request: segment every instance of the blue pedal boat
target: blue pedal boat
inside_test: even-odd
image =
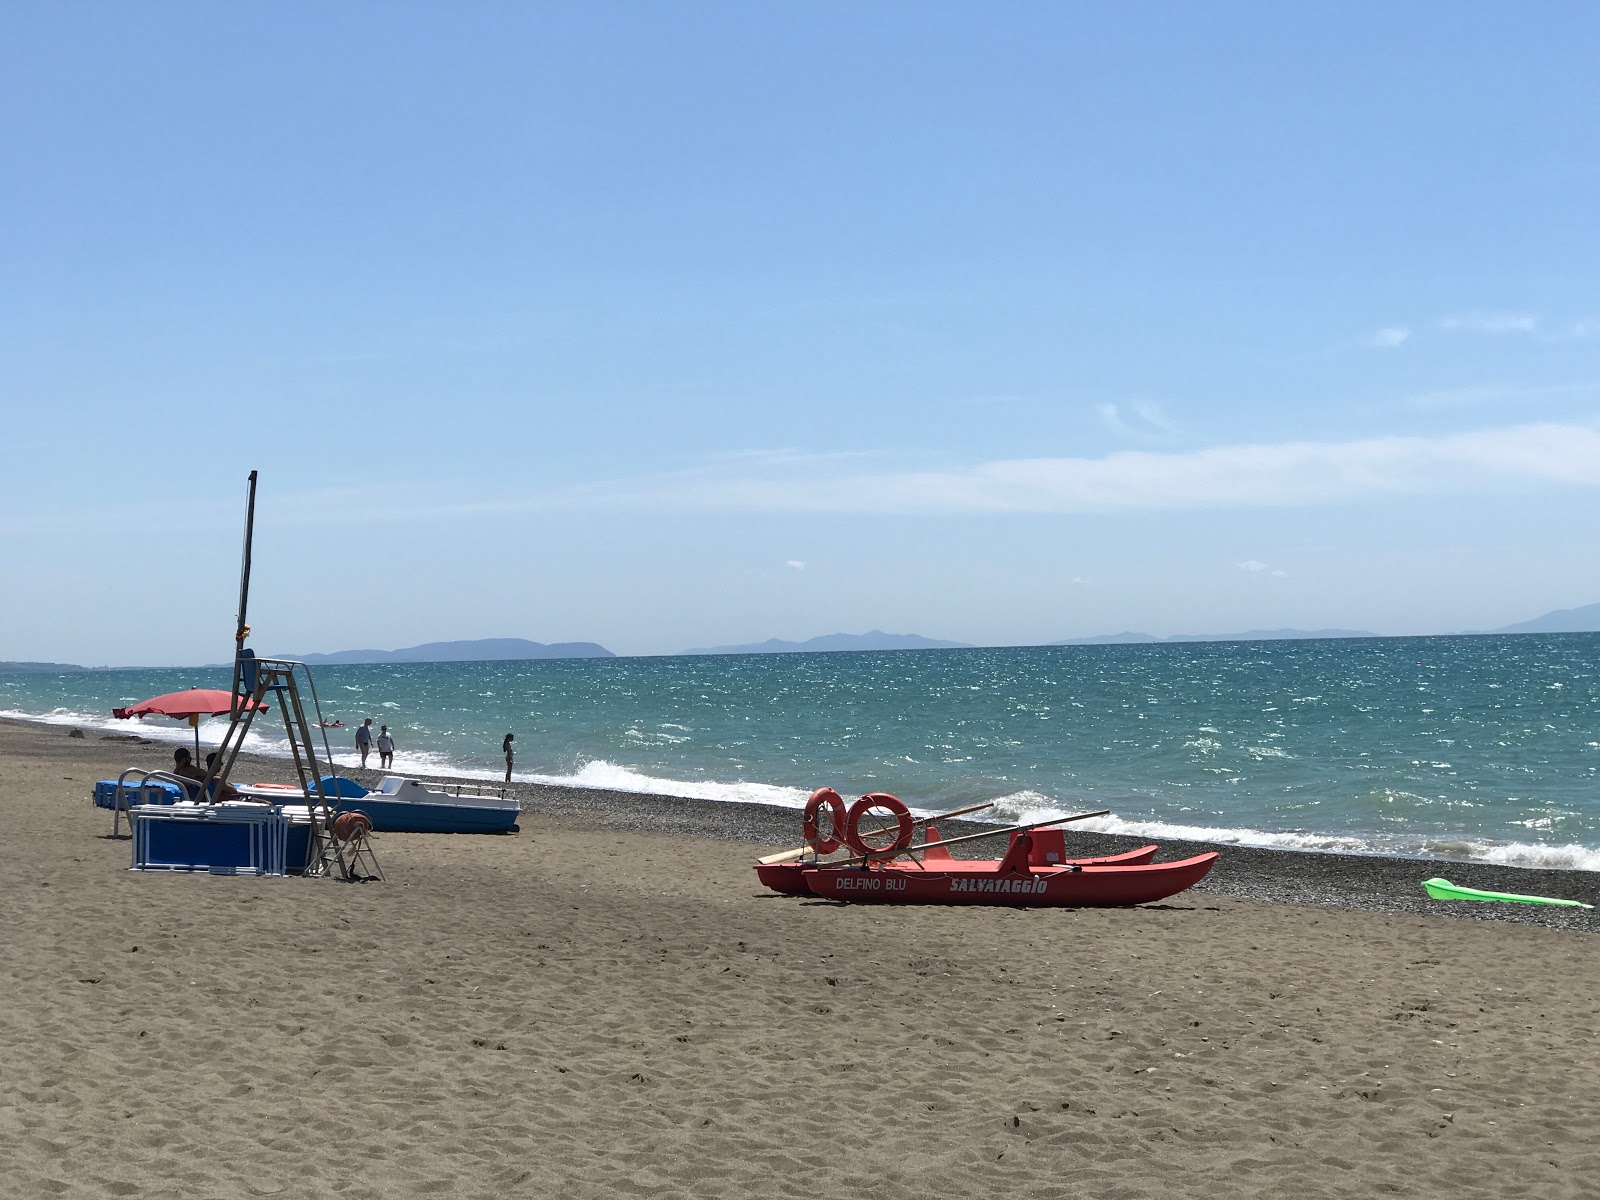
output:
[[[481,784],[440,783],[430,787],[415,779],[386,775],[375,789],[369,791],[350,779],[326,775],[321,780],[323,791],[336,811],[362,811],[370,818],[374,832],[483,833],[517,832],[522,807],[518,800],[485,790]],[[285,789],[275,785],[236,785],[241,794],[282,803]]]

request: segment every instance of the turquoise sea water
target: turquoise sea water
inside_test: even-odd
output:
[[[337,758],[354,764],[353,726],[365,715],[392,726],[398,772],[499,776],[501,737],[515,731],[518,779],[796,806],[821,784],[847,795],[889,790],[924,812],[993,799],[996,820],[1091,808],[1114,810],[1088,829],[1292,847],[1481,858],[1506,863],[1600,869],[1600,634],[992,649],[323,667],[314,672],[323,713],[351,727],[330,732]],[[0,712],[126,733],[110,708],[193,684],[227,687],[228,672],[178,669],[0,676]],[[140,731],[177,742],[193,736],[186,726],[153,718]],[[282,739],[264,719],[252,747],[271,754]],[[224,721],[202,727],[202,741],[219,739]]]

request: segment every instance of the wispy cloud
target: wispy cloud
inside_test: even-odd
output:
[[[1173,432],[1174,426],[1157,403],[1146,401],[1138,401],[1124,404],[1105,403],[1098,406],[1099,415],[1108,428],[1120,434],[1132,436]]]
[[[1281,569],[1273,568],[1261,561],[1252,559],[1237,563],[1238,568],[1247,573],[1265,575],[1281,578],[1287,576],[1287,572]]]
[[[1532,386],[1516,383],[1487,383],[1413,394],[1404,398],[1403,402],[1407,407],[1423,410],[1442,410],[1494,405],[1509,407],[1513,405],[1525,407],[1537,402],[1573,396],[1596,396],[1600,391],[1594,383],[1581,383]]]
[[[1531,335],[1539,332],[1539,318],[1532,314],[1501,311],[1475,312],[1446,317],[1439,321],[1440,328],[1448,332],[1459,332],[1498,335]]]
[[[1585,425],[1533,424],[1427,437],[1385,437],[1339,442],[1299,442],[1221,446],[1184,453],[1121,452],[1098,458],[1042,458],[997,460],[944,470],[856,469],[833,456],[809,461],[786,455],[735,473],[724,459],[716,469],[599,483],[530,501],[530,506],[584,508],[647,506],[714,511],[911,514],[1070,513],[1317,505],[1385,495],[1432,493],[1505,484],[1600,486],[1600,429]]]
[[[1492,384],[1466,386],[1413,394],[1405,397],[1403,403],[1410,408],[1425,410],[1436,410],[1471,407],[1493,403],[1517,394],[1517,389]]]
[[[1476,310],[1438,318],[1435,324],[1438,329],[1449,334],[1526,337],[1545,342],[1581,340],[1600,337],[1600,318],[1586,317],[1563,320],[1547,320],[1533,313],[1504,310]],[[1412,340],[1415,331],[1405,324],[1379,328],[1365,340],[1367,346],[1380,349],[1394,349]]]
[[[799,572],[805,571],[807,567],[806,561],[801,560],[792,559],[786,561],[785,566],[789,569]]]
[[[1549,423],[1490,428],[1433,437],[1382,437],[1349,441],[1264,443],[1221,446],[1179,453],[1121,452],[1097,458],[1064,457],[996,460],[940,469],[909,467],[893,455],[856,453],[807,455],[791,451],[720,456],[696,469],[601,481],[514,496],[446,501],[397,491],[385,495],[385,510],[394,519],[450,519],[520,512],[617,511],[911,515],[1058,514],[1316,506],[1387,496],[1431,494],[1534,485],[1600,488],[1600,426]]]
[[[1495,336],[1517,335],[1531,337],[1544,342],[1559,342],[1600,338],[1600,318],[1584,317],[1560,320],[1547,320],[1531,313],[1504,311],[1476,311],[1443,318],[1438,323],[1440,329],[1450,333],[1481,334]]]

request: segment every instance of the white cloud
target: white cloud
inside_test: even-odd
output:
[[[807,565],[805,561],[792,559],[786,561],[785,566],[790,569],[796,571],[802,571],[806,570]]]
[[[1428,437],[1391,436],[1340,442],[1298,442],[1220,446],[1183,453],[1121,452],[1098,458],[1042,458],[999,460],[942,470],[894,469],[883,462],[875,469],[831,455],[808,459],[787,454],[745,461],[741,472],[722,459],[712,469],[600,483],[528,500],[524,506],[581,508],[651,506],[710,511],[916,514],[1057,513],[1269,507],[1327,504],[1385,495],[1432,493],[1505,484],[1600,486],[1600,429],[1585,425],[1531,424]]]
[[[1409,340],[1412,331],[1407,327],[1402,326],[1384,327],[1375,332],[1369,340],[1369,345],[1379,348],[1396,348]]]
[[[1440,321],[1440,327],[1446,331],[1490,334],[1494,335],[1517,334],[1533,334],[1538,332],[1539,320],[1534,314],[1507,312],[1474,312],[1445,318]]]
[[[500,499],[420,502],[415,490],[393,496],[394,514],[416,520],[512,512],[638,509],[714,512],[914,515],[1049,514],[1315,506],[1389,496],[1447,493],[1533,485],[1600,488],[1600,426],[1549,423],[1489,428],[1431,437],[1383,437],[1337,442],[1297,442],[1227,445],[1180,453],[1120,452],[1097,458],[1064,457],[996,460],[939,470],[898,468],[889,454],[757,454],[718,458],[697,469],[605,481]]]
[[[1266,564],[1256,560],[1247,560],[1237,564],[1240,570],[1250,573],[1259,573],[1267,571],[1268,569]]]

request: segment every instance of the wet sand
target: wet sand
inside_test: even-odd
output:
[[[170,761],[170,747],[0,720],[0,1180],[16,1196],[888,1196],[1580,1197],[1596,1195],[1600,988],[1593,913],[1428,902],[1416,884],[1434,873],[1477,886],[1596,898],[1596,875],[1228,849],[1205,886],[1158,905],[1122,910],[851,907],[763,893],[748,866],[756,853],[793,844],[797,814],[743,806],[528,787],[521,833],[509,836],[383,835],[377,843],[386,883],[129,873],[129,846],[88,799],[93,780]],[[284,763],[261,763],[235,778],[283,778]],[[1072,835],[1085,854],[1122,841]]]

